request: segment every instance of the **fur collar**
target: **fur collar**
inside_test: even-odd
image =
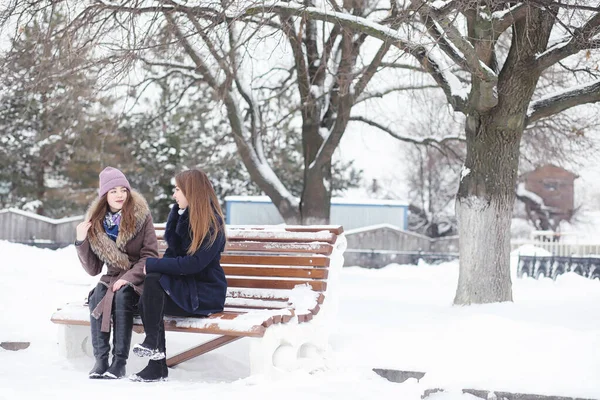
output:
[[[132,190],[128,193],[132,198],[134,206],[135,228],[131,231],[126,231],[119,227],[119,231],[116,242],[111,240],[101,227],[99,233],[97,230],[95,238],[89,238],[91,247],[93,251],[100,259],[108,265],[124,270],[129,270],[131,266],[128,256],[125,251],[127,243],[135,237],[141,230],[147,218],[150,213],[148,205],[144,198],[137,192]],[[99,205],[99,199],[96,199],[90,206],[86,214],[87,221]]]

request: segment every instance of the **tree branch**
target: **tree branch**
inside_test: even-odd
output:
[[[353,116],[355,117],[350,117],[350,121],[355,121],[364,123],[379,129],[387,133],[394,138],[405,142],[412,143],[418,145],[439,145],[443,146],[452,141],[458,141],[463,142],[466,140],[460,137],[454,136],[449,136],[439,139],[428,137],[430,138],[420,138],[412,136],[401,135],[382,125],[376,122],[361,116]]]
[[[584,49],[593,49],[600,48],[600,40],[593,39],[600,31],[600,12],[588,20],[585,25],[575,30],[573,35],[569,41],[556,44],[538,56],[533,67],[542,71],[564,59]]]
[[[218,91],[219,89],[219,85],[214,76],[212,75],[202,59],[196,52],[185,36],[183,34],[175,22],[172,16],[168,13],[164,15],[168,24],[175,35],[178,39],[185,51],[194,63],[196,67],[200,72],[207,83],[213,90]]]
[[[354,93],[355,98],[359,98],[362,93],[370,81],[377,71],[385,55],[388,51],[392,45],[387,41],[383,43],[364,73],[362,75],[357,83],[356,82]]]
[[[366,94],[360,97],[355,103],[356,104],[375,98],[381,98],[391,93],[403,91],[419,90],[426,89],[437,89],[441,88],[437,85],[411,85],[405,86],[393,87],[382,91],[371,93]]]
[[[294,57],[296,71],[298,78],[298,86],[300,95],[303,102],[307,99],[310,94],[310,85],[308,69],[306,64],[304,55],[302,49],[302,45],[294,28],[293,24],[288,16],[286,16],[286,11],[284,8],[281,12],[281,21],[284,33],[288,38]]]
[[[474,47],[461,33],[450,20],[422,0],[414,0],[418,6],[419,14],[424,17],[433,19],[443,31],[453,45],[463,54],[467,69],[475,76],[482,81],[492,83],[497,82],[497,74],[480,60]],[[447,54],[452,57],[455,51],[453,51]],[[443,47],[445,51],[447,50]]]
[[[515,5],[505,10],[497,11],[492,14],[492,27],[494,34],[494,38],[495,40],[499,38],[501,34],[514,24],[516,22],[526,17],[529,11],[529,4],[522,2]]]
[[[390,41],[392,45],[416,58],[424,70],[428,72],[443,90],[449,103],[453,106],[454,110],[462,112],[466,109],[466,94],[457,93],[455,82],[460,83],[455,76],[440,65],[426,47],[409,43],[403,39],[397,31],[385,26],[368,20],[362,17],[351,15],[347,13],[341,13],[319,8],[308,8],[291,4],[277,3],[277,5],[266,7],[251,7],[242,11],[240,15],[251,15],[266,12],[264,11],[286,13],[297,15],[308,15],[312,18],[344,26],[355,31],[361,32],[384,41]]]
[[[547,97],[534,102],[530,105],[525,126],[529,125],[542,118],[549,117],[570,108],[580,105],[591,103],[600,102],[600,79],[588,84],[573,88],[564,92]]]

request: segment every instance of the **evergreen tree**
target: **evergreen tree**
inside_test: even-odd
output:
[[[71,180],[78,172],[68,169],[78,146],[90,146],[104,123],[102,115],[108,104],[97,98],[94,89],[95,77],[86,60],[87,53],[81,50],[73,51],[73,38],[69,41],[49,40],[51,32],[61,29],[65,22],[59,14],[43,13],[34,18],[13,37],[10,50],[5,54],[0,75],[0,161],[0,206],[30,207],[40,214],[54,216],[70,214],[69,210],[77,202],[67,193],[59,193],[57,198],[52,192],[75,188]]]

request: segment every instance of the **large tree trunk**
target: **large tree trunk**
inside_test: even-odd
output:
[[[522,130],[517,127],[509,127],[494,120],[493,116],[477,118],[469,117],[466,130],[467,142],[467,153],[463,172],[456,200],[456,211],[459,231],[460,271],[458,286],[454,303],[462,305],[474,303],[485,303],[505,301],[512,301],[510,266],[510,226],[515,193],[515,187],[518,171],[519,147]]]
[[[520,140],[524,129],[527,109],[539,78],[539,71],[531,71],[531,61],[546,48],[553,23],[552,15],[539,10],[532,10],[527,16],[514,24],[510,51],[498,78],[497,93],[497,106],[492,101],[496,95],[490,86],[474,84],[470,99],[472,107],[466,121],[467,154],[456,200],[456,211],[459,229],[460,275],[454,303],[460,305],[512,301],[512,289],[510,269],[510,228],[518,170]],[[485,43],[476,40],[475,47],[492,68],[495,63],[494,57],[489,58]]]
[[[303,189],[301,194],[300,205],[301,223],[304,225],[311,225],[328,224],[330,220],[331,178],[331,160],[324,163],[319,167],[314,164],[324,140],[319,131],[321,122],[319,118],[320,112],[316,99],[309,91],[308,96],[304,99],[302,137],[304,165],[304,172]]]
[[[305,176],[303,191],[300,204],[300,209],[302,220],[302,224],[307,225],[329,224],[330,220],[331,184],[331,162],[325,164],[322,168],[310,170]]]

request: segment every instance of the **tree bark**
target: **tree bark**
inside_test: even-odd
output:
[[[313,225],[328,224],[330,220],[331,186],[331,162],[327,162],[320,168],[310,170],[305,176],[303,191],[300,204],[300,211],[302,219],[302,224],[307,225]]]
[[[470,117],[466,125],[467,151],[465,166],[457,195],[456,208],[459,234],[460,268],[459,280],[454,303],[458,305],[477,304],[512,300],[509,254],[510,250],[510,225],[515,193],[514,187],[518,172],[519,146],[522,130],[500,124],[490,116],[480,118]]]
[[[311,94],[304,102],[305,106],[303,112],[303,117],[304,121],[302,135],[304,166],[304,175],[303,190],[301,194],[300,205],[301,223],[305,225],[318,224],[328,224],[330,220],[331,180],[331,161],[330,159],[321,166],[316,166],[313,164],[322,145],[324,140],[319,133],[320,123],[318,116],[319,112],[316,101]]]

